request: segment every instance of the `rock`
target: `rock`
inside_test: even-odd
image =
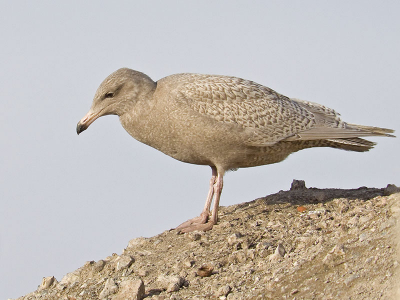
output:
[[[216,293],[215,295],[218,297],[223,296],[225,296],[226,297],[232,289],[229,285],[225,285],[221,287],[220,287]]]
[[[187,259],[183,262],[184,266],[186,266],[187,268],[191,268],[195,263],[195,261],[193,260]]]
[[[342,213],[346,213],[349,209],[350,208],[348,199],[343,199],[344,198],[340,199],[335,199],[335,201],[339,204],[337,205],[339,212],[339,213],[344,214]]]
[[[142,245],[146,242],[147,239],[143,237],[139,237],[134,239],[133,239],[129,241],[127,248],[131,248]]]
[[[367,239],[369,236],[367,233],[363,233],[359,235],[359,241],[361,242]]]
[[[299,190],[306,189],[305,181],[303,180],[293,180],[291,186],[290,190],[292,191],[293,190]]]
[[[197,271],[198,276],[203,277],[208,277],[212,275],[213,273],[213,267],[209,265],[204,265],[200,267]]]
[[[256,249],[258,249],[263,250],[263,249],[267,250],[268,248],[273,246],[273,243],[272,242],[268,242],[264,241],[259,243],[258,243],[256,247]]]
[[[190,232],[188,235],[188,236],[191,240],[196,241],[200,240],[203,234],[203,232],[195,231],[194,232]]]
[[[247,249],[249,246],[249,244],[247,240],[244,235],[238,232],[236,232],[228,237],[227,241],[229,246],[233,247],[234,250]]]
[[[329,253],[339,255],[345,255],[345,248],[343,244],[338,244],[336,245],[335,245]]]
[[[272,261],[277,261],[284,257],[286,253],[286,251],[283,245],[279,243],[274,253],[269,256],[269,260]]]
[[[118,293],[111,299],[116,300],[142,300],[145,294],[145,286],[142,280],[138,279],[134,280],[133,279],[129,279],[129,280],[122,281],[119,286],[119,288]]]
[[[101,260],[97,261],[97,262],[93,264],[93,270],[96,272],[100,272],[104,267],[106,263],[104,260]]]
[[[400,192],[400,188],[393,184],[388,184],[386,188],[384,189],[383,194],[384,196],[388,196],[392,194]]]
[[[118,290],[118,286],[117,286],[112,278],[109,278],[105,283],[103,290],[101,291],[99,295],[99,299],[107,299],[109,295],[115,294]]]
[[[240,292],[237,292],[233,293],[229,293],[226,299],[229,300],[242,300],[247,298],[243,295],[244,294]]]
[[[38,290],[42,290],[47,289],[51,286],[54,285],[56,285],[58,282],[53,275],[49,277],[45,277],[43,278],[41,283],[38,289]]]
[[[349,276],[344,280],[344,282],[346,286],[350,285],[350,283],[351,283],[360,276],[357,276],[359,275],[354,274]]]
[[[236,243],[240,242],[243,237],[243,235],[241,233],[237,232],[229,236],[227,241],[228,243],[228,245],[232,245]]]
[[[174,275],[170,276],[164,275],[160,275],[157,279],[163,289],[164,289],[168,292],[175,292],[179,290],[185,283],[185,281],[182,277]]]
[[[333,266],[342,262],[340,259],[341,256],[345,255],[345,249],[343,245],[344,244],[337,244],[332,248],[322,260],[322,262],[323,264]]]
[[[73,272],[68,273],[64,276],[60,282],[60,286],[61,285],[69,286],[74,284],[74,283],[79,281],[80,277],[81,270],[79,269]]]
[[[277,248],[276,249],[275,253],[279,254],[282,257],[284,257],[286,253],[286,251],[283,245],[282,244],[278,244]]]
[[[120,270],[129,268],[132,264],[135,261],[133,257],[125,255],[121,255],[116,261],[117,261],[117,265],[116,267],[117,271],[121,271]]]

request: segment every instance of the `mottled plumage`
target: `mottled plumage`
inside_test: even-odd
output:
[[[169,76],[155,82],[143,73],[124,68],[116,71],[104,80],[96,92],[90,112],[76,125],[78,134],[87,128],[94,120],[103,115],[114,114],[119,115],[121,123],[128,133],[136,139],[163,152],[168,155],[184,162],[202,165],[210,165],[213,173],[205,207],[200,217],[188,221],[177,227],[184,232],[197,229],[208,230],[217,222],[218,205],[223,183],[223,176],[226,170],[270,164],[282,161],[290,154],[305,148],[318,147],[329,147],[361,152],[370,150],[375,144],[359,137],[370,136],[389,136],[394,130],[344,123],[334,110],[319,104],[286,97],[269,88],[248,80],[227,76],[192,74],[178,74]],[[210,207],[214,198],[213,214],[209,220]]]

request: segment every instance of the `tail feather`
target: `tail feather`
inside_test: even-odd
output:
[[[299,132],[292,136],[285,138],[286,141],[304,140],[343,139],[347,140],[359,137],[372,136],[379,136],[396,137],[390,133],[394,133],[394,130],[383,128],[368,126],[344,123],[344,127],[318,126],[314,127],[305,131]]]
[[[360,125],[354,124],[346,124],[350,127],[356,128],[369,134],[371,135],[369,136],[382,136],[395,137],[395,135],[390,134],[395,132],[391,129],[377,127]]]
[[[342,149],[344,150],[360,152],[364,152],[368,151],[373,148],[376,144],[376,143],[360,138],[346,138],[342,139],[328,139],[326,140],[330,143],[329,147]]]

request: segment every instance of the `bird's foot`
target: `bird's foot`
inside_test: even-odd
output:
[[[214,224],[215,223],[211,221],[211,220],[206,223],[202,224],[196,223],[198,224],[192,224],[181,229],[176,228],[179,230],[179,233],[186,233],[196,231],[207,231],[212,229]]]
[[[206,231],[212,229],[213,223],[209,222],[207,222],[209,217],[209,212],[203,212],[200,216],[196,217],[185,222],[181,224],[178,227],[174,228],[180,232],[189,232],[197,230],[201,230]]]

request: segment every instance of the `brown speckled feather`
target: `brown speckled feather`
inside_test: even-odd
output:
[[[316,124],[315,115],[295,101],[278,93],[271,89],[251,81],[234,77],[224,76],[192,74],[179,74],[174,76],[174,80],[179,81],[179,90],[176,94],[176,101],[185,104],[190,108],[205,117],[211,118],[219,122],[227,124],[235,124],[252,131],[252,133],[245,143],[253,146],[264,146],[271,145],[295,134],[312,128]]]

